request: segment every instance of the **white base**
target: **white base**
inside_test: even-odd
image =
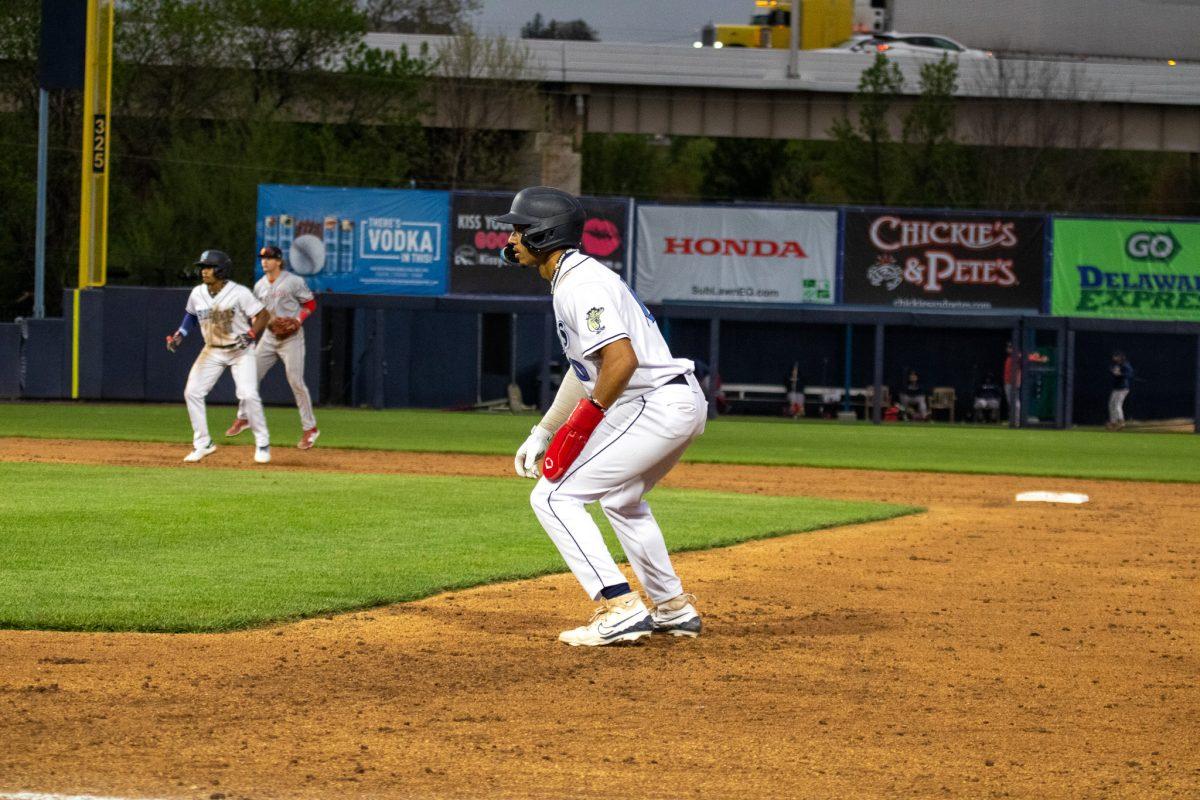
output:
[[[1088,494],[1065,492],[1039,491],[1029,491],[1016,494],[1016,502],[1040,502],[1074,504],[1082,504],[1088,502],[1089,498]]]

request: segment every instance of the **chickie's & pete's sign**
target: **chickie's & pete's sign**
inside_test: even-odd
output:
[[[918,212],[848,211],[845,220],[844,263],[844,302],[852,304],[885,305],[896,307],[993,308],[1018,308],[1041,309],[1044,253],[1044,221],[1042,217],[953,215]]]

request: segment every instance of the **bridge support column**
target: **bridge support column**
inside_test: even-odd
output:
[[[573,146],[573,136],[569,134],[538,132],[531,136],[525,148],[518,157],[517,172],[517,181],[520,186],[537,185],[552,186],[577,195],[581,190],[582,156]]]

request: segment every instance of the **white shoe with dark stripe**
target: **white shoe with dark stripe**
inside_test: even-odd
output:
[[[690,638],[699,636],[702,626],[700,617],[694,606],[695,596],[690,594],[684,594],[656,606],[649,617],[654,632]]]
[[[203,446],[197,447],[190,453],[184,457],[183,461],[191,463],[197,462],[216,451],[216,447],[210,439],[207,444]]]
[[[648,610],[635,591],[611,600],[603,600],[603,605],[597,609],[587,625],[563,632],[559,636],[560,641],[573,646],[600,646],[625,642],[632,642],[650,635],[652,631]]]

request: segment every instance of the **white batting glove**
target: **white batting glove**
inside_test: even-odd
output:
[[[518,476],[535,479],[541,476],[539,462],[544,455],[554,434],[538,425],[534,425],[529,436],[517,451],[514,460],[515,471]]]

